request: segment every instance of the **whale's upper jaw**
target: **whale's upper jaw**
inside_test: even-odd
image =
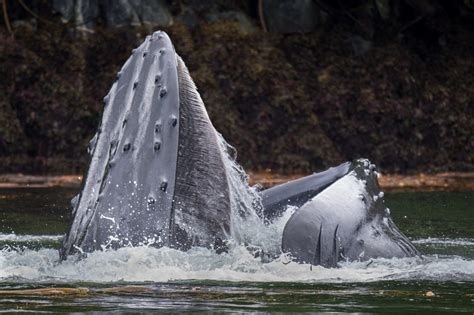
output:
[[[156,246],[170,246],[180,248],[187,248],[193,245],[210,246],[221,243],[229,228],[230,202],[226,174],[218,136],[210,121],[197,91],[182,60],[177,56],[170,39],[165,32],[155,32],[134,50],[120,71],[108,95],[104,98],[105,108],[99,128],[90,145],[91,161],[81,192],[73,202],[74,219],[60,251],[62,259],[77,251],[87,252],[103,248],[152,243]]]

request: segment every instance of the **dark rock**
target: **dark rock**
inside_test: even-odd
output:
[[[319,10],[315,3],[311,0],[285,0],[279,1],[263,0],[263,14],[267,30],[271,32],[284,33],[307,33],[315,30],[319,22]]]
[[[1,97],[0,98],[0,125],[2,126],[0,129],[0,155],[5,155],[18,153],[26,144],[27,140],[21,128],[21,125],[16,116],[16,114],[10,103],[8,101],[7,97],[2,93],[0,93]]]
[[[182,23],[189,28],[195,28],[202,21],[213,23],[220,22],[236,22],[242,34],[252,33],[258,30],[257,26],[252,21],[248,15],[248,8],[236,1],[225,1],[221,0],[213,1],[183,0],[181,3],[180,14],[177,19]]]
[[[77,27],[92,28],[96,19],[100,16],[104,17],[107,26],[114,27],[129,25],[137,25],[148,24],[165,26],[172,24],[172,17],[164,0],[106,0],[102,1],[92,0],[53,0],[53,9],[60,13],[63,21],[67,23],[72,23]]]
[[[387,20],[389,19],[391,13],[390,2],[389,0],[375,0],[375,4],[376,8],[382,19]]]
[[[352,44],[353,51],[356,56],[362,56],[366,54],[372,47],[372,42],[361,37],[362,36],[354,35],[351,40]]]
[[[142,24],[163,25],[163,26],[172,24],[172,17],[169,11],[165,1],[161,0],[130,0],[130,4],[131,3]]]
[[[199,22],[199,20],[196,14],[193,10],[189,8],[185,8],[180,15],[178,15],[176,19],[187,27],[192,29],[198,26]]]
[[[105,14],[106,22],[108,26],[140,25],[145,24],[160,25],[164,26],[172,24],[172,17],[165,2],[161,0],[156,1],[154,0],[121,0],[119,1],[109,0],[103,2],[102,9]]]
[[[348,18],[327,29],[318,29],[315,33],[284,36],[263,33],[241,34],[239,23],[225,21],[206,23],[205,16],[211,13],[188,5],[203,23],[192,30],[180,22],[167,29],[179,54],[185,58],[206,105],[214,125],[239,152],[238,160],[250,169],[271,169],[281,172],[310,172],[353,158],[369,156],[387,172],[474,171],[473,141],[474,119],[473,35],[470,27],[461,28],[462,18],[453,24],[432,22],[429,17],[405,30],[404,36],[413,42],[398,41],[395,36],[373,37],[370,58],[354,58],[351,39],[355,36],[354,21]],[[100,103],[124,60],[128,57],[141,29],[130,27],[97,31],[88,38],[74,38],[59,25],[43,25],[39,19],[37,31],[25,27],[15,32],[15,41],[5,31],[0,33],[0,172],[81,172],[90,160],[85,149],[94,132],[103,109]],[[156,140],[164,128],[170,128],[168,121],[155,121]],[[421,59],[412,42],[425,51],[426,59]],[[219,7],[220,12],[243,11],[238,8]],[[435,33],[431,40],[434,44],[427,44],[425,34]],[[442,45],[446,40],[447,49],[435,51],[433,47]],[[363,40],[371,39],[366,33],[359,34]],[[431,27],[427,33],[422,29],[423,23]],[[442,29],[437,33],[430,30],[435,27]],[[398,16],[393,10],[390,21]],[[158,76],[156,85],[164,83]]]
[[[83,28],[93,28],[95,19],[99,16],[99,6],[98,1],[94,0],[53,0],[53,8],[61,14],[62,20],[66,23],[73,23],[76,27]]]
[[[21,29],[29,31],[36,31],[37,29],[37,20],[35,19],[30,19],[28,20],[17,20],[12,22],[12,25],[14,29]]]
[[[245,34],[252,33],[258,30],[257,28],[248,17],[247,15],[242,12],[238,11],[229,11],[225,12],[217,12],[211,13],[206,15],[206,20],[210,22],[215,22],[226,21],[237,22],[241,33]]]
[[[74,1],[72,0],[53,0],[53,9],[60,13],[62,18],[64,22],[68,22],[69,21],[73,18],[74,14]]]
[[[113,26],[136,25],[140,25],[140,20],[131,3],[127,0],[122,0],[118,1],[112,0],[103,1],[101,9],[105,14],[105,19],[108,26]]]

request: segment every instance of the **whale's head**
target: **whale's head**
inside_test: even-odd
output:
[[[362,159],[353,162],[346,175],[342,176],[321,192],[309,200],[292,215],[284,229],[282,241],[282,248],[284,252],[288,252],[299,262],[334,267],[341,260],[355,261],[381,257],[410,257],[420,254],[406,237],[397,228],[390,215],[390,210],[385,206],[384,196],[379,187],[374,165],[367,160]]]

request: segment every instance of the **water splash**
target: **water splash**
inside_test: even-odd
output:
[[[232,242],[231,246],[239,246],[243,245],[270,256],[278,256],[281,252],[281,237],[284,227],[294,210],[290,208],[285,212],[283,216],[277,219],[271,224],[267,224],[263,218],[263,207],[261,198],[256,187],[251,187],[248,183],[248,176],[244,170],[236,161],[237,155],[236,150],[219,134],[219,142],[224,158],[224,162],[226,169],[230,188],[231,200],[231,237]]]
[[[426,245],[424,244],[433,245],[437,245],[458,246],[474,246],[474,239],[466,238],[455,239],[445,238],[428,238],[424,239],[414,240],[413,243],[417,244],[421,244]]]
[[[408,280],[412,279],[446,281],[474,281],[474,261],[457,256],[441,256],[433,255],[421,258],[385,259],[375,259],[370,262],[360,262],[342,263],[340,268],[328,269],[321,267],[314,267],[310,271],[310,266],[291,262],[286,256],[282,255],[269,263],[263,263],[260,259],[255,257],[243,246],[235,246],[228,253],[220,254],[205,248],[194,248],[187,252],[167,248],[137,247],[95,252],[82,259],[75,255],[60,264],[57,250],[51,249],[29,250],[18,251],[8,250],[0,251],[0,282],[7,282],[13,279],[17,282],[51,282],[64,283],[89,281],[103,283],[122,281],[129,282],[144,282],[148,281],[161,282],[184,280],[206,280],[229,281],[330,283],[369,282],[385,280]]]
[[[5,241],[14,242],[31,242],[52,241],[57,241],[61,240],[63,236],[61,235],[21,235],[13,233],[8,234],[0,233],[0,242],[7,242]]]

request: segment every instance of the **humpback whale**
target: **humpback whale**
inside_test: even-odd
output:
[[[104,99],[105,107],[101,123],[89,147],[92,158],[81,192],[72,202],[74,218],[61,250],[62,258],[76,251],[89,252],[107,247],[136,246],[152,241],[158,246],[166,246],[186,250],[193,246],[222,247],[229,233],[230,211],[229,187],[217,132],[212,125],[199,95],[182,60],[177,56],[168,36],[161,31],[150,36],[134,51],[119,73],[109,93]]]
[[[81,191],[71,202],[73,219],[60,251],[60,256],[64,261],[69,255],[127,246],[151,245],[157,247],[165,246],[185,251],[195,246],[211,248],[219,252],[225,251],[232,236],[233,209],[241,203],[242,194],[236,193],[231,176],[235,169],[226,165],[227,152],[220,135],[213,126],[198,92],[182,59],[177,55],[169,37],[166,33],[159,31],[147,37],[124,64],[104,101],[104,109],[100,125],[88,148],[91,157],[88,171],[84,177]],[[261,221],[268,225],[287,211],[294,211],[283,230],[281,252],[290,254],[296,262],[333,267],[343,260],[364,260],[377,257],[403,257],[419,255],[417,250],[395,225],[385,204],[378,185],[375,168],[369,160],[351,161],[327,170],[255,193],[247,192],[249,196],[255,196],[251,206],[237,211],[237,215],[244,217],[253,211]]]
[[[346,260],[352,261],[359,260],[367,260],[373,258],[411,257],[421,255],[414,246],[398,229],[391,218],[390,211],[384,204],[384,195],[379,186],[377,179],[377,172],[374,164],[365,159],[360,159],[353,162],[342,164],[334,168],[283,184],[266,190],[262,192],[263,205],[267,217],[271,218],[290,206],[298,208],[286,223],[282,237],[282,252],[291,253],[295,261],[328,267],[336,267],[339,261]]]

